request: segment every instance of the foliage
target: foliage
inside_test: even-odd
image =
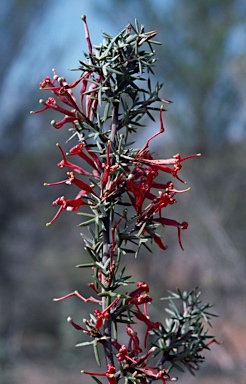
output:
[[[113,384],[124,378],[126,382],[147,383],[153,380],[174,381],[169,375],[170,369],[186,367],[192,372],[197,369],[203,360],[199,353],[215,340],[204,331],[202,319],[209,323],[210,315],[207,311],[211,304],[201,304],[197,289],[184,293],[171,293],[169,315],[165,325],[150,320],[147,307],[152,301],[147,283],[140,281],[131,290],[131,276],[126,275],[126,267],[121,265],[127,254],[141,255],[142,247],[149,252],[153,241],[163,250],[167,249],[159,233],[159,227],[176,227],[178,235],[178,241],[182,250],[181,231],[187,229],[188,222],[179,222],[163,214],[165,208],[176,203],[176,194],[188,192],[189,188],[178,190],[174,185],[174,180],[184,183],[179,174],[183,162],[200,154],[181,157],[180,153],[168,159],[154,159],[149,148],[150,142],[164,132],[163,113],[164,105],[170,103],[159,96],[162,85],[157,82],[153,87],[150,76],[156,61],[154,48],[156,31],[145,32],[144,27],[130,24],[113,38],[104,32],[102,45],[92,48],[86,18],[82,16],[88,50],[85,61],[80,61],[81,77],[69,84],[54,71],[53,79],[47,77],[39,84],[42,90],[52,92],[52,97],[40,101],[42,108],[33,114],[53,110],[63,116],[59,121],[52,120],[51,125],[58,130],[68,123],[71,127],[68,142],[78,139],[67,154],[57,143],[62,159],[57,166],[68,170],[66,180],[44,184],[50,186],[65,184],[75,186],[79,191],[73,199],[68,199],[63,196],[58,197],[52,204],[59,209],[48,225],[53,224],[63,210],[77,211],[84,221],[79,225],[85,229],[83,233],[84,248],[91,261],[77,266],[83,269],[91,268],[93,281],[89,284],[95,295],[86,298],[76,290],[55,300],[59,301],[75,296],[85,303],[92,302],[97,307],[81,325],[68,316],[68,321],[75,329],[84,333],[93,340],[79,343],[78,347],[93,346],[96,362],[101,365],[99,344],[103,346],[107,367],[104,373],[82,371],[100,382],[97,377],[106,377],[109,383]],[[154,111],[159,111],[159,130],[148,138],[142,148],[133,150],[129,136],[143,127],[142,118],[147,116],[155,123]],[[183,313],[178,310],[174,304],[175,299],[180,299],[183,304]],[[145,334],[139,337],[135,329],[141,325],[145,328]],[[125,340],[121,340],[119,330],[126,326]],[[162,173],[166,178],[164,184],[155,179]],[[75,98],[74,91],[79,86],[79,101]],[[67,157],[74,157],[76,162],[70,162]],[[154,358],[160,354],[159,362]]]

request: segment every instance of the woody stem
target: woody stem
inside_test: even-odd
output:
[[[112,350],[111,335],[112,321],[110,315],[109,318],[104,320],[103,333],[106,338],[104,345],[104,351],[106,360],[106,364],[110,364],[114,366],[113,355]],[[111,226],[109,214],[110,215],[109,210],[103,220],[104,227],[103,234],[103,256],[102,260],[103,266],[107,262],[110,257],[109,244],[110,246],[110,238]],[[112,122],[110,140],[111,143],[115,144],[115,139],[119,124],[119,103],[113,103],[112,114]],[[104,288],[102,288],[102,292],[106,291],[108,287],[108,282],[105,275],[103,273],[102,277],[102,281]],[[102,301],[102,311],[104,311],[107,306],[107,298],[103,296]]]

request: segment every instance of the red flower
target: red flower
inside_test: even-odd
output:
[[[84,95],[86,91],[88,82],[88,79],[91,74],[91,72],[86,71],[81,78],[82,80],[80,90],[80,104],[81,110],[84,114],[83,101],[84,99]]]
[[[135,360],[128,355],[128,351],[125,345],[122,345],[120,349],[118,354],[116,354],[116,358],[117,356],[118,361],[122,361],[126,360],[131,362],[134,363],[135,363]]]
[[[76,323],[75,323],[71,317],[68,317],[67,320],[67,322],[71,324],[76,330],[80,330],[84,332],[88,331],[87,330]]]
[[[188,225],[186,222],[180,223],[172,219],[162,218],[162,209],[169,205],[173,205],[176,201],[174,197],[175,193],[183,193],[189,191],[189,188],[179,191],[173,188],[173,183],[169,182],[165,185],[166,187],[164,192],[159,191],[159,196],[155,197],[152,201],[142,212],[137,221],[136,230],[142,227],[145,222],[146,224],[143,230],[143,234],[146,232],[150,234],[151,237],[154,241],[161,249],[165,250],[166,248],[161,239],[154,229],[152,231],[151,225],[158,223],[164,226],[173,226],[177,227],[178,231],[178,239],[181,249],[183,249],[180,236],[181,234],[181,230],[187,229]],[[159,218],[153,217],[159,212]]]
[[[137,285],[138,288],[130,293],[129,294],[130,298],[126,299],[126,304],[134,304],[140,312],[139,305],[144,304],[144,310],[145,316],[149,316],[147,314],[147,308],[146,304],[151,302],[153,300],[152,299],[149,295],[145,294],[142,294],[145,292],[149,292],[149,288],[147,284],[143,282],[138,282]]]
[[[93,176],[92,174],[86,171],[80,167],[75,164],[72,163],[67,160],[64,152],[59,144],[57,144],[57,145],[61,152],[62,156],[62,161],[57,164],[57,165],[59,168],[63,168],[65,167],[71,170],[71,171],[79,173],[81,175],[89,176]]]
[[[98,75],[95,80],[95,83],[92,83],[89,88],[88,90],[89,94],[86,95],[86,115],[91,121],[93,118],[93,112],[96,111],[97,106],[98,104],[98,100],[97,95],[98,97],[98,93],[96,90],[102,81],[104,79],[99,75]]]
[[[58,298],[54,298],[53,301],[61,301],[73,296],[75,296],[82,300],[82,301],[87,302],[93,302],[101,304],[103,302],[100,300],[96,299],[91,296],[88,298],[87,299],[82,296],[78,291],[74,291],[74,292],[68,294],[62,297]]]
[[[48,76],[40,82],[40,88],[43,90],[47,90],[52,92],[60,101],[68,106],[73,109],[65,108],[58,104],[54,98],[50,96],[45,102],[42,98],[39,103],[45,105],[42,109],[35,111],[31,111],[32,114],[36,114],[44,111],[50,109],[52,109],[63,114],[65,116],[58,122],[52,119],[51,123],[56,129],[60,129],[64,124],[69,123],[76,123],[78,120],[83,121],[90,123],[90,119],[83,113],[83,98],[86,91],[87,84],[87,80],[91,73],[87,71],[83,73],[83,74],[80,78],[69,84],[62,77],[58,77],[54,69],[54,74],[52,82]],[[81,81],[80,98],[81,106],[79,106],[73,94],[72,89],[77,86]],[[95,108],[95,105],[90,106]],[[96,95],[91,95],[94,97]],[[94,103],[93,99],[92,104]]]
[[[81,18],[83,22],[84,26],[85,34],[88,50],[89,55],[91,56],[92,54],[92,46],[90,38],[88,26],[86,20],[86,16],[84,15],[82,15]]]
[[[94,310],[94,315],[96,318],[95,328],[96,327],[98,329],[102,326],[103,322],[104,319],[108,319],[110,315],[107,311],[102,312],[99,310]]]
[[[74,211],[79,209],[81,205],[87,205],[89,204],[83,201],[79,198],[71,200],[66,200],[64,196],[62,196],[58,198],[51,204],[54,206],[60,206],[60,207],[53,219],[48,223],[46,225],[48,226],[52,224],[58,217],[62,211],[63,210]]]
[[[136,332],[132,329],[130,325],[127,325],[126,328],[126,332],[130,339],[129,338],[128,349],[129,351],[136,356],[142,351],[139,344],[140,344],[140,342]]]
[[[161,380],[163,384],[166,384],[166,380],[171,381],[175,381],[178,379],[174,378],[170,378],[170,377],[164,369],[160,369],[160,367],[150,367],[146,366],[144,367],[138,367],[137,366],[136,371],[140,372],[145,375],[148,379],[153,381],[157,380]]]
[[[35,114],[43,112],[49,109],[52,109],[65,115],[61,121],[57,123],[56,123],[55,119],[51,121],[51,125],[58,129],[60,129],[65,123],[74,122],[78,120],[78,117],[75,109],[69,110],[56,103],[56,100],[52,97],[50,97],[45,101],[42,99],[39,100],[39,103],[45,106],[41,109],[36,111],[31,111],[31,114]]]
[[[146,198],[151,199],[155,198],[150,192],[150,190],[153,185],[153,179],[157,176],[157,172],[152,169],[150,166],[140,165],[135,167],[130,175],[128,176],[126,184],[127,192],[130,198],[132,204],[138,214],[142,213],[142,207],[144,202]]]
[[[90,150],[85,144],[79,143],[70,149],[68,155],[71,156],[77,155],[89,164],[92,168],[96,168],[93,172],[93,173],[95,177],[99,175],[98,174],[97,170],[100,171],[102,170],[102,164],[99,158],[92,152],[90,152]],[[83,151],[84,147],[88,153],[88,155],[83,152]]]
[[[146,349],[147,339],[148,333],[153,329],[158,329],[159,327],[159,322],[154,322],[150,321],[149,317],[145,316],[142,312],[138,310],[139,311],[134,311],[134,314],[136,318],[146,324],[147,327],[144,339],[144,346]]]
[[[137,160],[141,163],[147,164],[147,165],[151,166],[153,170],[158,171],[162,171],[172,175],[175,179],[176,178],[183,183],[184,183],[184,181],[178,177],[178,171],[183,167],[180,163],[184,161],[195,157],[199,157],[201,154],[199,153],[195,154],[181,158],[180,154],[176,154],[173,158],[168,159],[164,159],[158,160],[148,159],[141,157],[141,158]],[[174,167],[170,167],[171,164]]]
[[[109,364],[108,363],[106,372],[101,373],[95,372],[91,372],[82,370],[81,373],[83,373],[92,376],[107,377],[108,381],[109,384],[117,384],[117,381],[115,377],[114,378],[115,372],[115,367],[113,365]]]
[[[168,226],[173,226],[177,228],[178,232],[178,241],[180,246],[183,251],[184,249],[181,242],[181,230],[184,230],[188,228],[188,224],[189,223],[185,222],[180,223],[175,220],[166,218],[157,218],[152,220],[155,222],[158,222],[162,224],[163,226],[167,225]]]
[[[98,330],[102,325],[104,320],[109,318],[110,314],[109,310],[111,309],[119,299],[119,297],[118,297],[110,303],[108,307],[103,310],[104,311],[96,310],[95,309],[94,314],[96,318],[96,322],[95,326]]]
[[[85,196],[89,193],[93,193],[93,188],[81,180],[77,178],[76,177],[73,172],[67,172],[68,179],[57,182],[50,183],[46,183],[43,185],[48,186],[54,186],[64,184],[73,184],[80,188],[80,197]]]

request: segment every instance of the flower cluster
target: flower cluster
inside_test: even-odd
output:
[[[161,183],[155,181],[161,171],[183,182],[178,176],[178,172],[182,167],[181,163],[186,160],[200,155],[200,153],[182,158],[179,153],[172,158],[154,160],[148,148],[151,139],[164,132],[162,113],[163,105],[160,109],[160,130],[148,139],[142,149],[130,152],[125,150],[115,156],[112,152],[112,144],[109,140],[99,155],[95,152],[82,135],[80,142],[69,150],[68,156],[78,157],[88,167],[92,168],[90,172],[78,165],[69,161],[60,145],[57,145],[61,153],[62,159],[58,164],[58,168],[68,168],[67,179],[57,182],[45,183],[48,187],[61,184],[74,185],[80,190],[74,199],[68,201],[63,195],[53,202],[53,206],[59,206],[58,212],[47,225],[52,224],[63,210],[74,211],[87,204],[93,208],[101,204],[107,198],[117,198],[125,193],[129,196],[132,205],[136,212],[135,230],[139,230],[144,223],[146,227],[143,232],[151,233],[152,238],[162,249],[166,248],[158,235],[150,228],[157,224],[164,226],[175,226],[178,230],[178,238],[180,246],[183,250],[180,237],[180,231],[189,227],[187,222],[180,223],[175,220],[162,217],[162,209],[175,203],[175,194],[186,192],[190,189],[176,190],[172,181]],[[57,105],[52,97],[52,103],[45,102],[46,107],[33,113],[39,113],[51,108],[55,109],[65,115],[57,124],[52,119],[52,125],[59,128],[66,122],[74,123],[74,127],[81,117],[83,122],[84,116],[92,126],[93,122],[89,118],[89,109],[85,116],[79,108],[71,89],[79,84],[84,75],[69,85],[55,74],[52,83],[48,77],[41,82],[42,88],[51,91],[64,103],[76,107],[70,112],[63,107]],[[92,184],[77,177],[76,174],[88,180],[93,180]],[[85,84],[82,91],[86,92]],[[67,118],[73,115],[73,120]],[[152,190],[159,190],[157,194]],[[58,86],[54,85],[57,80]],[[80,98],[83,99],[83,93]],[[146,203],[149,199],[150,203]]]
[[[142,355],[143,349],[147,347],[147,337],[152,330],[158,330],[161,324],[151,321],[147,311],[147,303],[151,303],[152,299],[148,294],[149,288],[147,284],[143,282],[137,282],[137,288],[126,295],[119,295],[102,311],[96,309],[90,321],[83,319],[86,329],[74,322],[70,316],[67,320],[76,330],[82,331],[89,336],[97,338],[97,343],[104,343],[105,340],[101,332],[101,328],[103,324],[103,320],[110,318],[115,324],[121,320],[125,312],[129,317],[129,324],[127,324],[125,330],[128,341],[127,345],[121,344],[115,339],[110,340],[115,351],[115,357],[120,365],[124,370],[126,375],[134,375],[137,380],[141,378],[141,382],[146,383],[150,380],[160,380],[164,383],[168,380],[173,381],[167,373],[167,371],[158,366],[152,367],[148,365],[148,358],[156,351],[157,347],[151,347]],[[105,373],[100,373],[81,371],[92,376],[104,376],[108,378],[108,382],[117,383],[120,373],[115,371],[115,367],[109,364]],[[131,323],[138,321],[146,326],[146,331],[143,346],[140,346],[140,340],[137,332],[133,330]],[[72,296],[76,296],[84,302],[94,302],[102,305],[102,302],[92,297],[86,299],[76,291],[63,297],[53,300],[58,301],[66,299]],[[88,345],[88,342],[79,344],[76,346],[83,346]],[[143,304],[143,309],[139,308]]]
[[[115,133],[114,141],[111,139],[113,129],[105,132],[102,125],[102,121],[95,123],[95,116],[98,120],[97,106],[102,103],[103,96],[106,103],[105,111],[109,109],[108,95],[113,95],[118,92],[117,80],[122,84],[122,80],[117,76],[109,78],[101,59],[96,54],[94,57],[86,19],[83,15],[82,19],[84,24],[89,56],[93,65],[82,66],[83,70],[81,76],[70,84],[62,77],[57,76],[55,69],[52,81],[48,76],[40,82],[40,89],[52,92],[53,96],[45,101],[41,98],[40,102],[45,107],[32,113],[38,113],[52,109],[63,115],[59,121],[52,120],[51,125],[58,129],[68,123],[72,124],[74,133],[79,136],[79,143],[70,149],[68,156],[77,157],[84,162],[84,166],[91,168],[90,172],[78,165],[68,161],[63,149],[58,145],[61,152],[62,159],[58,166],[60,168],[68,168],[67,179],[54,183],[44,183],[46,185],[73,184],[80,190],[74,199],[67,200],[63,195],[53,202],[53,206],[59,206],[58,212],[47,225],[52,224],[63,210],[76,211],[82,206],[90,206],[95,214],[97,206],[97,214],[109,198],[115,208],[115,203],[121,203],[126,193],[136,213],[135,218],[135,225],[128,234],[129,238],[141,229],[141,236],[153,239],[162,250],[166,248],[156,230],[159,225],[176,227],[178,231],[178,241],[183,250],[180,233],[189,226],[186,221],[180,222],[162,216],[163,208],[176,203],[175,194],[186,192],[190,189],[176,190],[171,179],[164,183],[154,181],[162,172],[183,183],[178,174],[182,167],[181,163],[186,160],[201,155],[197,154],[182,158],[179,153],[170,159],[153,159],[149,149],[149,144],[151,140],[164,132],[164,127],[162,115],[164,104],[159,108],[159,131],[150,137],[140,150],[126,150],[127,142],[122,135]],[[111,117],[117,121],[117,130],[121,129],[126,119],[119,120],[118,108],[121,101],[120,97],[116,103],[111,102],[118,113]],[[159,100],[163,102],[168,102],[156,96],[147,104],[145,100],[141,103],[145,106]],[[73,90],[79,85],[79,103],[75,98]],[[130,93],[126,73],[124,79],[126,83],[124,91]],[[96,143],[91,144],[91,138],[96,130]],[[122,67],[123,63],[119,62],[116,75]],[[86,139],[84,131],[89,130],[90,134]],[[76,174],[88,180],[81,180]],[[128,38],[129,28],[125,33]],[[142,111],[138,102],[139,113]],[[129,227],[128,221],[124,226]],[[127,234],[123,233],[126,241]],[[105,113],[102,120],[106,120]],[[107,62],[107,71],[109,67]]]
[[[159,226],[177,228],[179,244],[182,250],[181,231],[187,229],[189,223],[166,217],[165,208],[174,204],[178,194],[188,192],[190,188],[176,189],[174,182],[184,183],[179,174],[184,162],[201,154],[183,157],[179,154],[167,159],[154,159],[149,147],[151,141],[164,132],[163,113],[165,104],[170,103],[159,96],[161,85],[157,82],[153,90],[150,79],[143,78],[144,73],[153,73],[154,56],[153,41],[156,31],[145,32],[143,27],[128,25],[115,38],[104,33],[104,42],[98,47],[92,47],[86,17],[82,15],[88,51],[86,55],[87,62],[80,61],[81,75],[70,84],[53,69],[53,78],[47,77],[40,82],[40,90],[52,93],[46,100],[39,100],[43,108],[31,113],[36,114],[49,110],[56,112],[60,117],[50,123],[56,130],[68,125],[72,134],[68,141],[78,139],[66,154],[60,144],[56,144],[62,157],[57,167],[66,170],[66,177],[61,181],[45,183],[46,186],[71,185],[77,190],[71,200],[61,195],[53,202],[53,206],[58,208],[54,216],[47,225],[53,224],[63,211],[75,211],[86,220],[79,225],[88,228],[87,234],[82,234],[85,249],[92,262],[78,265],[79,268],[92,268],[92,281],[87,284],[93,291],[93,296],[86,298],[76,290],[54,301],[60,301],[75,296],[85,303],[90,302],[96,306],[89,319],[83,319],[83,327],[69,316],[67,320],[74,328],[92,339],[76,346],[93,345],[96,362],[101,365],[98,343],[102,346],[106,360],[106,371],[99,373],[84,371],[100,383],[98,377],[105,377],[109,384],[116,384],[123,377],[126,382],[147,384],[160,379],[164,383],[176,380],[168,374],[173,367],[183,364],[191,370],[202,362],[198,352],[209,346],[205,342],[208,337],[201,327],[201,318],[210,319],[206,311],[209,305],[199,306],[195,293],[178,297],[184,302],[192,296],[194,303],[186,308],[185,316],[176,311],[171,319],[172,326],[169,330],[159,321],[152,321],[148,312],[148,306],[152,301],[147,283],[140,281],[134,290],[125,289],[132,283],[121,266],[122,255],[134,253],[138,255],[143,244],[150,251],[146,243],[153,240],[162,250],[166,249],[158,230]],[[142,128],[141,119],[146,115],[155,121],[153,111],[159,112],[159,130],[148,138],[141,149],[132,149],[129,134]],[[117,328],[125,327],[124,341],[120,341]],[[159,354],[160,358],[152,364],[147,361],[154,358]],[[153,335],[156,339],[154,345],[150,345]],[[138,84],[147,80],[144,87]],[[190,322],[186,328],[187,318]],[[156,103],[162,104],[156,108]]]

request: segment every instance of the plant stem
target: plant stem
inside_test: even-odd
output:
[[[116,135],[119,125],[119,102],[115,102],[113,103],[112,116],[112,125],[111,129],[110,142],[114,144],[115,144]]]
[[[104,320],[104,336],[107,338],[104,344],[104,348],[106,363],[114,366],[114,362],[113,358],[111,338],[112,326],[112,321],[110,316],[109,318]],[[108,212],[103,221],[104,226],[103,235],[103,255],[102,262],[104,266],[110,257],[109,247],[110,241],[110,233],[111,229],[110,216],[109,218],[110,213]],[[111,143],[115,144],[115,139],[119,124],[119,103],[113,103],[112,114],[112,123],[110,139]],[[103,273],[102,278],[103,285],[106,289],[102,288],[102,292],[106,292],[107,288],[108,283],[106,277]],[[102,310],[105,310],[107,306],[107,298],[103,296],[102,303]]]
[[[106,364],[110,364],[114,366],[114,362],[113,357],[111,339],[111,329],[112,321],[110,317],[109,318],[104,320],[103,331],[104,337],[105,335],[106,340],[104,343],[104,351],[106,360]],[[102,261],[103,265],[106,263],[110,256],[109,251],[110,235],[110,227],[109,214],[107,214],[103,221],[104,225],[103,238],[103,257]],[[102,281],[103,285],[106,289],[102,288],[102,292],[105,292],[108,284],[106,278],[106,277],[103,273],[102,276]],[[102,308],[103,312],[106,309],[107,305],[107,298],[103,296],[102,301]]]

